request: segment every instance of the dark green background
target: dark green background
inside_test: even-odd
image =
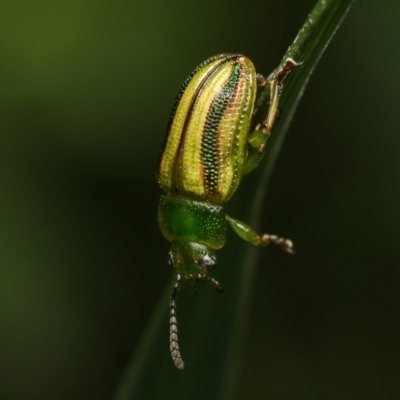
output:
[[[31,1],[2,0],[0,10],[0,400],[52,399],[110,399],[151,313],[171,274],[166,262],[168,244],[159,233],[155,217],[160,191],[155,183],[154,172],[168,114],[177,89],[192,69],[207,57],[222,52],[241,52],[251,57],[259,71],[267,74],[277,65],[314,4],[314,0],[219,1],[113,1],[109,0]],[[396,1],[358,0],[313,75],[287,137],[269,189],[262,225],[269,231],[293,238],[299,253],[293,258],[272,249],[264,249],[254,295],[254,309],[239,399],[303,400],[338,399],[399,399],[400,271],[400,134],[399,130],[400,78],[400,3]]]

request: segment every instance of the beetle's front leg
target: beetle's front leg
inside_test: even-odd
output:
[[[271,243],[275,244],[279,246],[285,251],[289,253],[294,253],[292,240],[282,238],[275,235],[266,234],[258,235],[251,227],[239,220],[233,218],[226,214],[226,219],[236,234],[244,240],[256,246],[260,246],[265,247]]]
[[[257,167],[264,155],[267,141],[271,133],[273,126],[278,115],[278,111],[279,101],[282,89],[283,80],[291,71],[303,63],[297,63],[289,57],[283,66],[274,74],[272,74],[275,78],[270,77],[266,79],[261,76],[263,75],[257,75],[257,82],[258,86],[264,86],[269,85],[269,97],[268,110],[266,118],[262,123],[257,125],[254,132],[250,133],[248,139],[248,144],[252,147],[256,149],[247,160],[244,169],[244,174],[248,173]]]

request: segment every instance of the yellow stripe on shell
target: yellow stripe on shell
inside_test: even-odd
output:
[[[184,192],[192,195],[197,198],[208,197],[204,181],[204,175],[202,153],[203,140],[205,125],[210,107],[213,101],[230,78],[233,66],[231,62],[226,62],[218,68],[201,90],[197,99],[187,130],[184,141],[183,151],[179,158],[178,171],[178,180],[179,188]]]
[[[167,193],[174,189],[175,181],[176,163],[179,155],[177,153],[179,149],[182,133],[186,119],[186,117],[192,103],[193,96],[203,81],[208,72],[215,66],[221,62],[220,60],[216,60],[198,71],[191,80],[184,92],[181,98],[171,126],[168,136],[167,142],[163,152],[159,167],[158,176],[159,182],[161,186]]]

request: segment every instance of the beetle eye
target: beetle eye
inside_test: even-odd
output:
[[[172,255],[171,251],[170,253],[169,251],[167,261],[169,266],[173,268],[174,267],[174,263]]]
[[[217,262],[215,257],[210,257],[209,255],[205,255],[200,258],[198,262],[201,268],[208,270],[214,269],[217,263]]]

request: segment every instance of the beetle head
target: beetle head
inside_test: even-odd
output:
[[[168,264],[177,270],[175,271],[184,278],[190,280],[207,280],[208,272],[217,265],[216,258],[213,250],[209,247],[200,243],[184,241],[174,241],[172,243],[171,250],[168,256]]]

